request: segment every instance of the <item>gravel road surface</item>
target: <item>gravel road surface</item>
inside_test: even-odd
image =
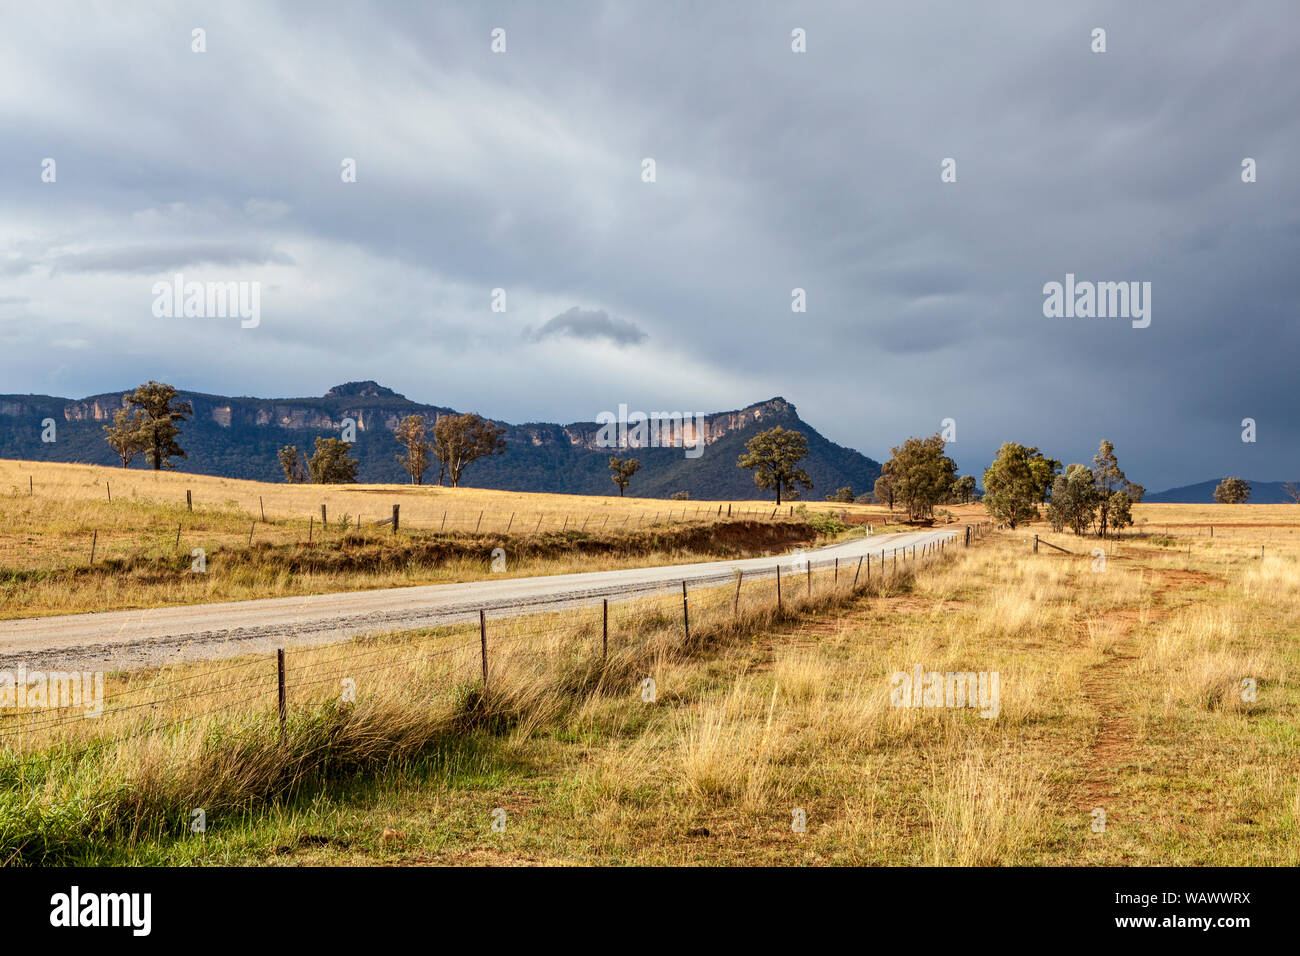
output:
[[[158,665],[180,659],[209,659],[295,646],[336,642],[357,636],[453,623],[475,618],[481,608],[492,618],[549,611],[596,602],[628,600],[687,586],[721,585],[732,581],[738,569],[748,578],[774,576],[778,564],[784,573],[803,569],[805,559],[816,568],[830,566],[837,557],[843,567],[855,568],[859,558],[870,554],[875,562],[912,548],[957,537],[958,530],[938,530],[860,538],[800,554],[666,566],[337,593],[329,594],[0,621],[0,671],[17,669],[122,670]]]

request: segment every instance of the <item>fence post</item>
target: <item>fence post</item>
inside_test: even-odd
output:
[[[485,693],[487,688],[488,678],[487,641],[486,634],[485,611],[480,608],[480,631],[483,686]]]
[[[93,565],[94,561],[97,543],[97,529],[93,531],[92,548],[90,556],[90,564]]]
[[[248,541],[248,547],[251,548],[252,540],[256,522],[250,522],[250,531]]]
[[[277,684],[278,710],[281,738],[285,737],[286,732],[287,710],[286,683],[285,678],[286,669],[285,664],[285,651],[280,647],[277,651]]]
[[[776,567],[776,592],[778,613],[780,613],[782,604],[780,571],[779,563]]]
[[[400,505],[395,503],[392,507],[392,533],[396,533],[398,531],[399,523],[399,513]]]
[[[107,499],[111,504],[111,487],[110,482],[106,480],[106,485]]]
[[[481,526],[481,522],[484,512],[482,509],[476,523],[475,532],[476,535],[478,533]]]
[[[607,598],[603,600],[602,633],[602,664],[607,663],[608,649],[608,600]]]
[[[308,545],[311,545],[314,526],[314,515],[309,517],[309,532]]]
[[[440,534],[445,528],[446,519],[447,515],[447,512],[445,509],[440,526]]]
[[[812,592],[812,572],[811,559],[807,564],[806,572],[807,584],[807,596],[811,598]]]
[[[833,581],[837,586],[838,578],[838,556],[834,560],[834,570]]]
[[[182,527],[180,522],[178,522],[178,527],[174,547],[174,551],[179,550],[179,543],[181,532]]]
[[[187,502],[187,506],[188,510],[192,512],[192,494],[191,490],[187,489],[186,496]]]
[[[265,517],[264,504],[262,496],[259,496],[259,506],[261,513],[261,519],[264,524],[266,520]]]
[[[1033,553],[1038,553],[1039,549],[1039,535],[1035,533],[1033,543]]]
[[[323,531],[328,529],[327,516],[326,504],[322,502],[321,507],[321,511]]]
[[[512,526],[515,514],[512,512],[509,519],[507,528],[505,534],[508,535]]]
[[[689,617],[687,591],[687,583],[683,579],[682,584],[682,594],[684,621],[685,639],[686,645],[690,644]]]
[[[738,605],[741,592],[741,585],[743,577],[743,569],[738,569],[737,573],[736,588],[735,594],[733,600],[733,618],[738,616]]]
[[[861,571],[863,563],[863,557],[860,557],[851,587],[851,591],[856,588],[858,577]],[[868,580],[869,578],[869,555],[864,557],[866,557],[868,561]]]

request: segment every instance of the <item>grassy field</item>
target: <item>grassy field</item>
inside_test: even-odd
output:
[[[477,628],[454,628],[288,653],[288,719],[283,739],[275,715],[275,664],[266,657],[110,677],[105,717],[53,725],[39,711],[0,719],[0,745],[0,859],[19,862],[310,864],[1152,864],[1300,864],[1299,686],[1300,508],[1249,506],[1139,506],[1139,527],[1118,542],[1053,534],[1041,525],[1001,532],[853,584],[847,572],[788,582],[779,612],[770,580],[691,594],[691,641],[686,641],[680,596],[611,608],[608,657],[602,654],[600,610],[489,622],[490,680],[483,689]],[[1000,698],[992,720],[970,708],[893,706],[893,674],[923,670],[998,673]],[[1034,532],[1076,554],[1031,550]],[[340,700],[343,680],[355,682],[355,703]],[[196,809],[204,810],[205,832],[190,829]]]
[[[0,461],[0,618],[122,609],[472,580],[490,576],[492,548],[505,546],[510,576],[550,574],[770,553],[813,539],[808,527],[782,527],[805,520],[767,502],[682,502],[647,499],[527,494],[439,487],[288,485],[91,466]],[[808,502],[809,509],[843,514],[850,522],[885,522],[883,508]],[[391,515],[392,504],[400,504],[400,533],[373,523]],[[203,550],[206,571],[191,573],[193,550]]]

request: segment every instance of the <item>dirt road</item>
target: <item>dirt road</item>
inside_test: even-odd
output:
[[[931,531],[857,538],[832,546],[792,555],[654,567],[349,592],[306,596],[0,621],[0,668],[122,670],[161,664],[172,660],[214,658],[291,646],[335,642],[362,635],[452,623],[477,617],[480,608],[493,617],[554,610],[607,598],[612,601],[629,600],[682,586],[724,585],[741,569],[747,578],[774,576],[778,564],[784,573],[803,570],[802,560],[816,568],[830,566],[837,557],[846,568],[870,553],[874,561],[916,548],[958,535],[956,529]]]

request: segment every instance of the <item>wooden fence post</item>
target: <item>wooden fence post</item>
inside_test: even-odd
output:
[[[515,513],[512,512],[509,519],[507,528],[505,534],[508,535],[512,526]]]
[[[442,521],[440,527],[440,534],[445,528],[447,513],[445,509],[442,517]]]
[[[475,532],[473,533],[477,534],[481,526],[481,523],[484,512],[485,511],[481,510],[476,523]]]
[[[97,529],[93,531],[92,548],[90,556],[90,564],[93,565],[95,557],[97,542]]]
[[[834,560],[834,573],[833,580],[836,585],[838,581],[838,556]]]
[[[191,490],[187,489],[186,493],[187,505],[188,510],[192,512],[192,494]]]
[[[812,571],[811,560],[808,560],[806,567],[807,589],[807,596],[811,598],[812,592]]]
[[[781,589],[780,568],[779,563],[776,567],[776,592],[778,613],[780,613],[782,604]]]
[[[1033,553],[1038,553],[1039,549],[1039,535],[1035,533],[1033,541]]]
[[[399,526],[399,517],[400,505],[395,503],[392,507],[392,532],[393,534],[397,533]]]
[[[308,545],[312,544],[312,538],[314,526],[314,515],[309,517],[309,532]]]
[[[683,579],[682,584],[682,596],[684,620],[685,641],[688,646],[690,642],[688,599],[687,596],[687,583]]]
[[[733,600],[733,618],[738,616],[738,606],[741,590],[741,584],[743,577],[743,569],[738,569],[737,573],[736,588],[735,594]]]
[[[278,710],[281,738],[286,736],[287,705],[285,672],[285,652],[281,647],[277,652],[277,684]]]
[[[857,581],[862,568],[864,558],[860,557],[851,587],[851,590],[856,588]],[[868,580],[869,578],[869,555],[866,556],[868,571]]]
[[[607,664],[608,650],[608,600],[607,598],[603,600],[602,631],[602,662]]]
[[[178,522],[178,527],[174,547],[174,551],[178,550],[182,527],[180,522]]]
[[[261,513],[261,519],[265,524],[266,520],[265,517],[264,504],[262,496],[259,496],[259,505]]]
[[[486,692],[488,680],[487,640],[486,635],[485,611],[480,608],[480,628],[482,672],[484,692]]]
[[[322,502],[321,507],[321,511],[323,531],[328,529],[327,516],[326,504]]]
[[[111,504],[111,487],[110,482],[106,480],[106,485],[107,499]]]
[[[248,547],[252,548],[251,547],[254,530],[255,526],[255,522],[250,522],[250,530],[248,540]]]

